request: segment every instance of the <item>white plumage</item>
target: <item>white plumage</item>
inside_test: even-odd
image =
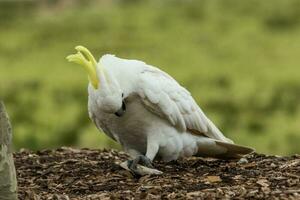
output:
[[[88,102],[89,116],[99,129],[121,144],[128,153],[134,158],[140,155],[144,155],[152,161],[155,158],[160,158],[165,161],[169,161],[184,157],[193,155],[232,158],[240,157],[253,151],[251,148],[234,145],[232,141],[225,137],[221,132],[206,116],[188,91],[177,83],[172,77],[157,68],[140,61],[134,60],[122,59],[112,55],[104,55],[97,64],[94,78],[90,74],[90,80],[99,79],[98,85],[90,83],[88,87],[89,98]]]
[[[157,153],[165,161],[174,160],[181,156],[189,156],[202,153],[197,150],[204,150],[203,155],[210,155],[212,156],[226,153],[226,148],[216,144],[214,140],[231,143],[205,115],[187,90],[181,86],[170,76],[157,68],[136,60],[130,60],[118,58],[112,55],[104,55],[100,60],[100,64],[113,80],[117,81],[125,100],[126,108],[126,112],[121,118],[111,113],[106,113],[102,111],[101,107],[106,106],[102,104],[101,88],[97,92],[90,83],[89,88],[89,111],[91,119],[94,121],[98,128],[103,130],[108,135],[123,145],[124,149],[134,156],[139,153],[143,154],[148,153],[147,157],[153,160]],[[200,135],[191,134],[198,131]],[[118,93],[121,98],[122,94]]]

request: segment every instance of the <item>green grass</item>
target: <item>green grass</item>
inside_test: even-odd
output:
[[[25,148],[38,149],[66,145],[86,147],[107,147],[116,146],[113,142],[98,132],[88,118],[87,109],[87,77],[82,69],[66,62],[65,56],[74,52],[74,46],[81,44],[88,47],[97,58],[106,53],[111,53],[120,57],[140,59],[159,67],[174,77],[191,92],[201,107],[225,134],[238,143],[255,147],[259,152],[284,155],[300,152],[298,145],[300,141],[300,59],[300,3],[296,0],[261,1],[257,0],[244,1],[232,0],[226,1],[215,0],[211,1],[132,1],[105,1],[101,3],[93,1],[87,5],[80,3],[64,7],[56,4],[41,7],[37,1],[20,3],[0,3],[0,26],[0,96],[5,100],[14,126],[14,141],[16,149]],[[3,12],[9,7],[9,12]]]

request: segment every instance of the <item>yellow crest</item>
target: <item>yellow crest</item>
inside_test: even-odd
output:
[[[73,62],[82,66],[83,66],[86,71],[87,71],[89,79],[91,83],[95,89],[98,89],[99,85],[99,80],[97,76],[96,69],[97,63],[95,59],[91,53],[88,49],[82,46],[77,46],[74,48],[78,51],[77,52],[76,54],[72,54],[66,57],[66,58],[69,62]]]

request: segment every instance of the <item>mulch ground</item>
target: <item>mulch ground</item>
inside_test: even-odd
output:
[[[55,199],[59,200],[76,199],[227,199],[300,199],[300,155],[288,157],[269,156],[257,154],[249,155],[246,160],[237,161],[197,158],[189,158],[168,163],[156,162],[154,164],[156,168],[164,172],[162,175],[135,177],[129,172],[121,168],[116,162],[124,161],[128,158],[125,153],[112,150],[98,150],[62,148],[54,150],[46,150],[35,152],[24,150],[14,154],[17,173],[19,192],[19,199]]]

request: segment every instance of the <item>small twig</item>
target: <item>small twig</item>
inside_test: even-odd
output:
[[[296,193],[300,193],[300,190],[284,190],[286,191],[282,191],[286,194],[291,194]]]

